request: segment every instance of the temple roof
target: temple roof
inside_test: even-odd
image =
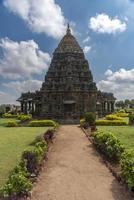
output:
[[[75,37],[71,34],[71,29],[70,31],[69,23],[67,29],[65,36],[61,39],[61,40],[58,46],[55,51],[55,53],[83,53],[83,51],[77,41]]]

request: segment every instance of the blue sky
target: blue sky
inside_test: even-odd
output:
[[[53,52],[65,32],[67,22],[70,22],[73,32],[83,49],[88,60],[95,80],[99,89],[108,92],[113,92],[118,99],[134,98],[133,92],[134,90],[134,10],[134,1],[130,0],[82,0],[84,1],[76,0],[67,1],[67,0],[14,0],[0,0],[0,103],[15,103],[16,98],[22,93],[28,90],[33,91],[40,88],[46,72],[49,66]]]

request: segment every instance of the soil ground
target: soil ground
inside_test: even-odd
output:
[[[101,158],[94,148],[90,142],[86,137],[80,128],[74,125],[66,125],[60,127],[55,140],[53,144],[49,153],[49,159],[39,177],[39,179],[33,189],[32,194],[31,200],[130,200],[132,199],[122,186],[118,182],[113,176],[109,170],[105,165]]]

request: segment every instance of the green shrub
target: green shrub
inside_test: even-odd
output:
[[[122,120],[122,118],[117,116],[118,115],[112,114],[108,115],[107,114],[105,118],[108,120]]]
[[[44,159],[45,154],[47,150],[47,143],[44,141],[40,142],[38,142],[35,146],[35,147],[34,151],[37,158],[38,164],[39,166],[41,164],[43,159]]]
[[[1,190],[2,196],[4,197],[8,197],[24,194],[31,190],[32,188],[32,184],[28,178],[29,174],[27,171],[26,166],[25,168],[25,163],[20,163],[19,165],[15,167],[15,168],[11,173],[7,181]]]
[[[99,119],[101,120],[96,120],[96,125],[101,126],[120,126],[127,125],[127,122],[126,122],[122,120],[111,120]]]
[[[20,116],[19,114],[17,118],[22,121],[22,122],[31,120],[32,119],[32,115],[25,115],[21,114]]]
[[[115,135],[109,132],[96,132],[93,134],[92,135],[94,143],[99,150],[111,160],[115,162],[118,162],[120,160],[121,156],[124,151],[124,147],[123,146],[117,138],[117,137],[113,136]]]
[[[12,195],[17,195],[24,194],[31,190],[32,188],[32,184],[29,180],[29,179],[24,176],[23,175],[20,171],[19,173],[13,174],[9,177],[9,179],[5,185],[4,186],[3,191],[3,195],[4,197],[8,197]]]
[[[27,170],[25,161],[24,160],[20,160],[22,161],[15,167],[11,173],[12,174],[16,174],[21,172],[23,175],[23,176],[28,177],[30,176],[30,174]]]
[[[121,175],[125,183],[126,182],[128,186],[128,187],[134,191],[134,150],[128,150],[124,152],[121,159]]]
[[[54,137],[55,130],[53,129],[49,129],[44,133],[43,137],[47,144],[49,144],[51,141],[52,143],[52,141]]]
[[[130,115],[129,116],[129,124],[132,125],[134,124],[134,115],[132,114]]]
[[[45,141],[41,141],[41,142],[36,143],[35,147],[33,149],[25,150],[22,156],[22,160],[25,160],[26,164],[26,167],[28,171],[31,175],[33,173],[37,174],[38,172],[43,159],[44,159],[45,152],[47,151],[47,145]]]
[[[121,113],[125,113],[125,109],[121,109],[117,112]]]
[[[127,113],[119,112],[115,114],[119,117],[128,117],[130,115]]]
[[[48,127],[46,126],[50,127],[48,126],[52,127],[50,126],[55,127],[58,125],[52,120],[34,120],[30,122],[29,122],[28,126],[33,127]]]
[[[17,127],[18,125],[19,124],[15,121],[8,121],[6,126],[9,127]]]
[[[42,140],[44,139],[42,134],[37,136],[36,137],[34,140],[34,141],[31,142],[33,143],[29,144],[33,146],[36,145],[36,143],[44,141]]]
[[[94,126],[95,125],[95,121],[96,117],[94,113],[90,112],[89,112],[85,113],[85,114],[84,118],[86,123],[90,126]]]
[[[5,118],[17,118],[17,115],[14,115],[10,113],[5,113],[5,115],[4,113],[2,117]]]
[[[86,122],[84,118],[80,120],[80,126],[84,128],[86,128]]]

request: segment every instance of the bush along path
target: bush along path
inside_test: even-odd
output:
[[[125,148],[121,143],[119,139],[112,133],[108,131],[104,132],[100,131],[93,132],[86,130],[84,130],[84,131],[90,140],[101,154],[103,156],[104,160],[109,168],[118,180],[125,184],[132,194],[134,197],[134,151],[133,149],[127,150]]]
[[[74,125],[67,125],[60,127],[58,132],[54,143],[49,154],[49,159],[40,175],[37,184],[33,187],[32,193],[31,200],[87,200],[130,200],[132,199],[122,186],[118,182],[106,166],[99,155],[93,147],[91,143],[85,136],[82,130],[78,127]]]
[[[46,157],[47,160],[47,153],[49,146],[49,145],[52,141],[54,137],[55,131],[55,129],[48,129],[45,133],[41,135],[36,137],[35,139],[23,153],[21,159],[20,163],[16,166],[10,174],[7,181],[0,191],[0,199],[5,200],[3,199],[10,200],[17,200],[21,198],[21,197],[25,197],[25,198],[29,195],[32,188],[33,184],[37,179],[37,177],[42,168],[44,162],[43,162]]]

